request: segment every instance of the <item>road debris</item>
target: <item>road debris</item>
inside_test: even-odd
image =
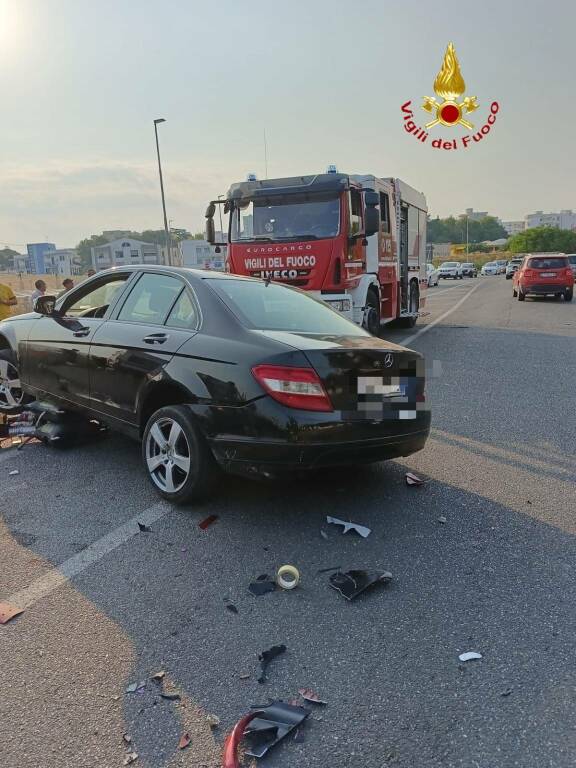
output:
[[[482,654],[475,652],[467,652],[460,654],[458,658],[462,662],[466,662],[471,660],[475,660],[482,659]]]
[[[233,603],[229,603],[226,605],[226,609],[235,614],[238,614],[238,608]]]
[[[510,696],[513,690],[512,688],[508,688],[506,689],[500,693],[500,696],[505,697]]]
[[[240,673],[239,675],[239,679],[244,680],[246,680],[250,678],[250,673]]]
[[[436,521],[442,524],[446,524],[447,520],[448,519],[444,516],[439,516]]]
[[[131,764],[135,762],[138,758],[138,754],[135,752],[131,752],[126,755],[122,765],[126,766]]]
[[[198,527],[203,530],[205,530],[217,520],[218,520],[218,516],[213,514],[207,517],[203,520],[200,522]]]
[[[326,573],[334,571],[338,571],[342,566],[341,565],[337,566],[318,569],[316,573],[319,575],[320,574]]]
[[[24,609],[6,602],[0,602],[0,624],[7,624],[11,620],[24,612]]]
[[[179,749],[182,750],[189,746],[191,742],[191,740],[190,736],[187,732],[182,734],[179,741],[178,746]]]
[[[138,522],[139,531],[145,533],[149,533],[153,532],[151,527],[145,524]]]
[[[258,656],[261,668],[261,673],[258,682],[263,684],[266,680],[266,672],[269,665],[276,657],[284,653],[288,647],[283,644],[273,646],[269,649],[264,651]]]
[[[343,534],[345,534],[351,530],[353,530],[361,536],[361,537],[366,538],[370,535],[371,529],[365,526],[355,523],[348,521],[344,521],[340,519],[328,516],[327,515],[326,522],[332,524],[341,525],[344,527]]]
[[[278,570],[276,576],[276,582],[283,590],[292,590],[297,586],[300,580],[300,574],[297,568],[291,565],[283,565]]]
[[[328,534],[323,530],[321,528],[320,533],[321,537],[326,540],[330,539],[329,538]]]
[[[222,768],[239,768],[238,755],[238,745],[245,735],[250,745],[246,751],[247,755],[260,758],[265,755],[268,750],[300,726],[311,712],[305,708],[291,705],[278,701],[249,713],[240,719],[225,740],[222,762]]]
[[[374,572],[362,570],[352,570],[347,572],[340,572],[335,573],[330,576],[330,585],[342,594],[346,599],[351,600],[369,588],[377,584],[387,582],[392,579],[392,575],[389,571],[379,572]]]
[[[249,591],[257,597],[276,590],[276,582],[267,574],[263,574],[258,576],[255,582],[250,583],[249,587]]]
[[[167,673],[163,670],[162,670],[151,676],[152,680],[159,683],[163,680],[166,674]]]
[[[125,744],[129,744],[132,742],[132,738],[129,734],[125,733],[124,733],[122,737],[123,740]]]
[[[420,486],[430,481],[424,479],[411,472],[407,472],[405,475],[405,481],[408,486]]]
[[[168,692],[164,692],[160,694],[161,698],[170,701],[180,701],[181,697],[179,693]]]
[[[141,681],[129,685],[125,690],[125,692],[130,694],[140,692],[146,688],[146,681]]]
[[[301,688],[297,690],[301,697],[307,701],[318,704],[325,705],[328,703],[324,700],[320,699],[318,695],[312,689],[306,688]]]
[[[15,469],[16,470],[11,470],[9,473],[10,476],[14,476],[19,475],[19,470]]]
[[[207,717],[207,721],[211,729],[213,729],[217,728],[220,724],[220,718],[216,715],[212,714],[208,714]]]

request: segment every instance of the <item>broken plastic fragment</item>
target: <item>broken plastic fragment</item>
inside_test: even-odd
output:
[[[351,522],[338,519],[333,517],[327,516],[326,521],[332,524],[341,525],[344,527],[343,534],[344,534],[351,530],[355,531],[364,538],[366,538],[371,534],[371,529],[365,526]]]
[[[207,717],[207,721],[211,729],[218,727],[220,724],[220,718],[216,715],[212,714],[208,714]]]
[[[138,754],[134,752],[129,752],[131,753],[128,753],[123,762],[124,767],[125,766],[129,765],[134,762],[138,759]]]
[[[11,476],[14,476],[19,474],[19,470],[16,469],[9,472],[10,477]]]
[[[234,604],[230,603],[226,605],[226,609],[235,614],[238,614],[238,609]]]
[[[179,740],[178,747],[181,750],[186,748],[191,743],[191,739],[188,733],[183,733]]]
[[[250,583],[249,587],[249,591],[256,596],[260,596],[276,589],[276,582],[266,574],[261,574],[255,582]]]
[[[140,692],[140,691],[145,689],[146,685],[146,681],[141,681],[129,685],[125,690],[126,693],[131,693]]]
[[[422,478],[411,472],[407,472],[405,475],[406,484],[409,486],[419,486],[429,481]]]
[[[199,523],[199,528],[203,530],[205,530],[213,523],[218,519],[218,515],[210,515]]]
[[[340,565],[338,566],[319,569],[318,569],[316,573],[319,574],[327,573],[328,572],[335,571],[339,570],[341,567]]]
[[[459,659],[461,662],[465,662],[471,660],[483,659],[482,658],[482,654],[481,654],[477,652],[466,652],[464,653],[459,655]]]
[[[266,680],[266,674],[267,668],[273,659],[282,654],[287,650],[286,645],[282,644],[273,646],[269,649],[259,654],[259,658],[261,669],[261,673],[258,682],[263,684]]]
[[[23,613],[24,609],[6,602],[0,602],[0,624],[5,624],[15,617]]]
[[[328,540],[329,538],[328,534],[323,530],[321,528],[320,532],[320,536],[321,535],[323,539]]]
[[[129,734],[125,733],[124,732],[122,739],[123,737],[123,741],[127,744],[130,744],[132,740],[131,736]]]
[[[298,690],[299,695],[306,700],[313,703],[326,705],[328,703],[320,699],[316,693],[312,689],[306,688],[302,688]]]
[[[156,682],[161,682],[165,676],[166,672],[163,670],[160,671],[151,676],[151,679],[155,681]]]
[[[179,701],[181,698],[180,694],[176,693],[161,693],[160,695],[163,699],[171,701]]]
[[[353,570],[346,572],[339,572],[335,573],[330,576],[330,585],[341,593],[347,600],[352,600],[367,589],[379,583],[384,583],[392,579],[392,574],[389,572],[371,572],[363,570]]]
[[[444,516],[440,516],[437,518],[437,522],[444,524],[447,522],[447,518]]]
[[[246,680],[250,678],[250,673],[242,673],[239,675],[239,679],[244,680]]]
[[[138,522],[139,531],[142,532],[148,533],[152,532],[152,528],[149,526],[145,524]]]

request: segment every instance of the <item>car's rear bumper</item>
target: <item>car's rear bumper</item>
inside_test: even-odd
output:
[[[404,418],[384,419],[380,420],[356,417],[349,418],[340,412],[326,413],[306,412],[281,408],[269,398],[259,399],[257,411],[249,407],[234,410],[245,411],[244,415],[237,413],[235,433],[220,431],[205,434],[214,455],[219,464],[228,471],[251,475],[274,475],[289,471],[311,469],[330,466],[370,463],[410,455],[422,449],[428,437],[431,419],[430,410],[403,411]],[[226,421],[227,427],[235,422],[228,417]]]
[[[522,285],[521,288],[522,292],[527,295],[533,294],[542,295],[561,293],[567,290],[571,290],[573,286],[569,284],[567,285],[565,281],[561,283],[537,284]]]

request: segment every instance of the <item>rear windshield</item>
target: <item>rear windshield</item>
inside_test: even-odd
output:
[[[539,258],[531,258],[528,263],[527,267],[534,269],[560,269],[569,266],[568,259],[565,257],[541,257]]]
[[[576,254],[571,254],[567,257],[571,265],[576,265]]]
[[[294,289],[273,283],[243,280],[209,278],[207,281],[245,326],[252,329],[309,333],[323,335],[369,336],[368,333],[330,308],[324,303]]]

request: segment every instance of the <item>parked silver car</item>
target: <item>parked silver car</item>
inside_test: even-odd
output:
[[[524,256],[517,256],[519,257],[514,257],[507,263],[506,268],[506,274],[505,272],[506,279],[512,279],[513,275],[517,270],[523,262]]]
[[[442,263],[439,268],[439,273],[440,277],[444,279],[448,278],[459,279],[463,279],[462,266],[461,262],[451,261]]]

